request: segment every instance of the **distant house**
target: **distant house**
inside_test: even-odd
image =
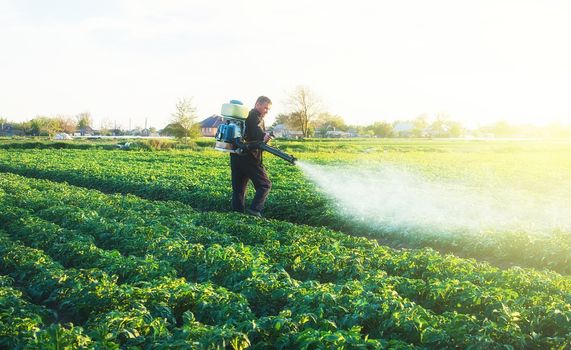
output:
[[[24,132],[22,130],[16,129],[10,124],[2,124],[0,128],[0,136],[20,136],[24,135]]]
[[[142,129],[140,133],[142,135],[140,136],[149,137],[157,137],[159,136],[159,132],[158,134],[155,129],[149,128],[144,128],[146,129]]]
[[[275,137],[280,138],[295,138],[293,139],[303,138],[303,132],[298,130],[293,130],[288,127],[284,124],[277,124],[272,130]]]
[[[348,129],[347,134],[348,132],[348,137],[354,138],[359,137],[359,134],[357,130],[352,128],[350,129]]]
[[[0,126],[0,136],[11,136],[12,130],[12,126],[9,124],[3,124],[3,122]]]
[[[159,135],[162,136],[172,136],[175,134],[174,130],[178,128],[178,124],[174,123],[170,123],[161,130],[159,130]]]
[[[214,137],[216,134],[217,130],[220,125],[224,123],[223,117],[218,115],[213,115],[209,117],[200,122],[200,128],[202,136],[210,137]]]
[[[75,132],[74,131],[74,136],[91,136],[95,134],[95,130],[89,126],[80,129]]]

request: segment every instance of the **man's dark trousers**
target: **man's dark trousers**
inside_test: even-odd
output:
[[[264,204],[271,188],[271,184],[264,167],[260,161],[248,155],[241,155],[231,154],[230,159],[232,174],[232,188],[233,192],[232,199],[232,210],[240,212],[244,212],[245,202],[245,196],[248,180],[252,181],[256,192],[250,207],[253,210],[260,212],[263,210]]]

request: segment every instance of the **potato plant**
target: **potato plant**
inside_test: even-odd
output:
[[[132,195],[108,194],[67,184],[3,173],[0,179],[0,269],[0,281],[10,297],[2,300],[0,334],[9,334],[5,348],[41,348],[42,344],[53,344],[53,348],[269,348],[451,348],[566,348],[571,342],[571,279],[553,272],[517,268],[500,269],[489,264],[442,254],[430,249],[392,249],[365,238],[348,236],[337,231],[276,220],[263,220],[239,214],[197,210],[178,201],[148,200]],[[20,316],[14,317],[13,305],[18,305]]]

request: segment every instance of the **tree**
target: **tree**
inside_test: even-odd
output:
[[[12,126],[13,130],[19,130],[25,135],[30,135],[32,134],[31,121],[24,121],[26,122],[16,123],[12,123]]]
[[[197,138],[200,134],[200,126],[195,121],[197,117],[195,108],[192,103],[192,98],[179,99],[176,105],[176,111],[172,115],[170,132],[176,137],[186,142],[190,138]]]
[[[393,135],[393,128],[391,124],[387,122],[381,121],[380,122],[376,122],[370,126],[370,130],[372,130],[373,134],[378,137],[392,137]]]
[[[281,113],[276,117],[276,118],[272,126],[274,127],[281,124],[286,125],[288,128],[293,129],[301,129],[299,124],[299,120],[295,115],[294,113],[287,114]]]
[[[434,121],[430,124],[430,136],[435,137],[457,137],[461,136],[464,130],[461,123],[451,120],[448,114],[444,113],[439,113]]]
[[[8,122],[7,118],[1,117],[0,118],[0,135],[2,135],[4,131],[4,128],[5,126]]]
[[[449,135],[449,118],[448,114],[442,112],[437,114],[436,118],[432,123],[430,126],[430,132],[432,137],[448,137]]]
[[[510,136],[513,132],[513,128],[507,121],[503,120],[496,123],[491,127],[491,131],[493,132],[495,136],[499,136],[503,137]]]
[[[319,114],[315,122],[315,128],[321,132],[321,134],[326,134],[328,130],[347,131],[348,128],[344,120],[341,116],[335,115],[326,112]]]
[[[429,125],[428,119],[428,115],[424,114],[420,114],[413,122],[414,128],[412,132],[413,136],[416,137],[423,137],[425,132],[427,129]]]
[[[449,136],[452,137],[458,137],[462,136],[464,130],[461,124],[461,123],[454,121],[450,120],[447,124],[448,124]]]
[[[112,120],[108,118],[104,118],[100,123],[100,134],[105,136],[109,136],[113,135],[113,132],[115,124]]]
[[[80,131],[82,136],[84,136],[85,132],[86,129],[92,125],[92,118],[90,113],[88,112],[84,112],[79,114],[76,116],[77,123],[77,127]]]
[[[56,128],[57,132],[64,132],[68,134],[73,134],[76,129],[76,124],[73,118],[72,117],[68,117],[61,115],[54,117],[54,121]]]
[[[53,136],[58,130],[58,126],[55,119],[44,116],[37,116],[30,121],[30,127],[32,136]]]
[[[371,137],[375,136],[373,130],[368,129],[368,128],[365,127],[358,131],[358,133],[359,135],[365,137]]]
[[[350,131],[354,131],[358,136],[367,137],[373,137],[374,133],[369,126],[359,125],[347,125],[347,130]]]
[[[304,137],[309,137],[311,129],[311,123],[319,114],[321,107],[321,103],[314,93],[312,93],[306,86],[298,86],[289,96],[286,101],[286,105],[291,111],[290,113],[298,122]]]

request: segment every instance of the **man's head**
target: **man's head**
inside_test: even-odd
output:
[[[271,108],[272,104],[271,100],[268,97],[264,96],[259,96],[257,100],[255,106],[255,108],[260,114],[263,117],[268,113]]]

